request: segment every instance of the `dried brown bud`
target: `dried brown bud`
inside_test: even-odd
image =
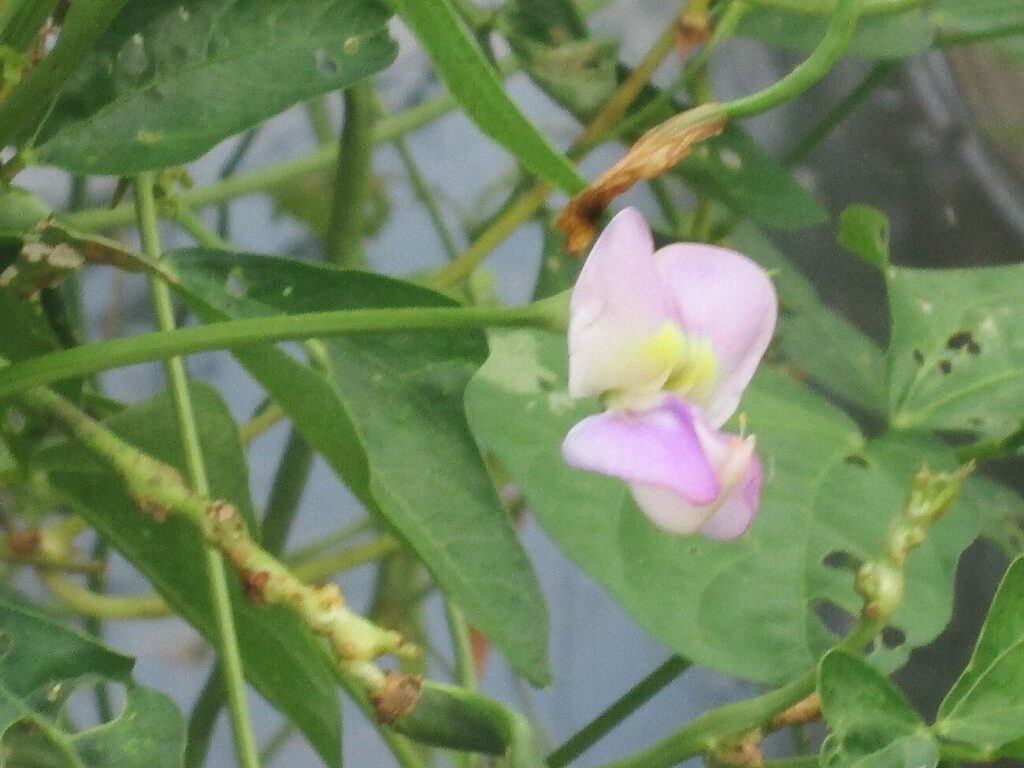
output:
[[[422,686],[422,678],[417,675],[411,675],[389,672],[386,676],[384,687],[378,692],[372,695],[371,699],[378,722],[387,725],[394,723],[397,719],[413,710],[419,697]]]

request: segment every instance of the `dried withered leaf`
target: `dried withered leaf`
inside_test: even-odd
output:
[[[580,252],[593,241],[600,215],[613,199],[627,190],[640,180],[652,178],[677,164],[689,154],[693,146],[704,139],[717,135],[724,129],[726,119],[719,104],[706,104],[679,114],[651,129],[638,139],[622,159],[603,173],[582,192],[571,199],[556,220],[555,227],[566,234],[566,249],[572,252]]]

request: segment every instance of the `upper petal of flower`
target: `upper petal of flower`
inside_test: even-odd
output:
[[[721,426],[735,411],[740,399],[771,339],[777,317],[777,296],[771,280],[761,267],[746,257],[732,250],[703,244],[673,244],[660,249],[654,256],[656,267],[674,302],[676,315],[687,337],[708,339],[716,368],[714,382],[695,399],[714,426]]]
[[[569,394],[577,398],[617,391],[657,392],[667,378],[675,359],[673,331],[678,322],[672,299],[655,267],[651,233],[642,215],[635,209],[627,208],[614,217],[594,245],[572,292],[568,334],[569,356]]]
[[[673,398],[666,398],[660,407],[640,412],[610,411],[584,419],[573,427],[565,438],[562,449],[565,460],[573,466],[621,478],[630,483],[658,489],[685,503],[700,506],[712,503],[719,495],[721,488],[715,472],[708,460],[697,433],[692,408]]]

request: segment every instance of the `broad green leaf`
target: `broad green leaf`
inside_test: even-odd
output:
[[[889,244],[890,228],[888,218],[880,211],[868,205],[852,205],[843,210],[840,219],[840,230],[837,237],[839,244],[872,266],[884,271],[889,263]]]
[[[894,59],[908,57],[927,49],[933,43],[933,30],[928,18],[921,9],[912,9],[899,14],[869,16],[861,19],[846,54],[877,59]],[[816,47],[824,35],[829,17],[822,15],[784,12],[777,8],[754,8],[743,17],[738,29],[738,33],[781,47],[802,50],[810,50]]]
[[[730,123],[720,135],[700,144],[678,167],[678,172],[695,191],[709,195],[764,225],[779,229],[798,229],[827,221],[828,214],[813,195],[797,183],[789,172],[736,125]]]
[[[586,183],[572,164],[545,138],[507,95],[499,77],[486,55],[465,25],[449,0],[392,0],[392,4],[426,50],[441,77],[466,113],[483,132],[510,151],[526,168],[562,191],[573,194],[582,190]]]
[[[512,665],[536,683],[547,682],[547,615],[535,574],[499,501],[468,427],[461,403],[464,385],[486,356],[485,338],[479,330],[353,335],[316,343],[322,367],[306,366],[272,345],[236,350],[236,357],[286,411],[300,431],[367,507],[381,515],[426,565],[442,588],[462,607],[468,618],[504,653]],[[369,273],[334,269],[263,256],[196,250],[175,252],[166,259],[179,278],[184,299],[203,319],[388,306],[450,306],[452,301],[429,290]]]
[[[767,683],[784,681],[812,666],[834,639],[815,613],[828,602],[852,614],[860,608],[849,563],[868,559],[880,551],[890,520],[901,509],[911,477],[923,462],[936,469],[956,464],[948,450],[932,438],[884,438],[866,442],[851,419],[779,373],[760,373],[743,403],[747,432],[755,434],[766,475],[761,511],[751,531],[732,542],[669,535],[654,527],[637,509],[622,481],[566,467],[559,448],[571,425],[598,408],[594,401],[574,402],[566,394],[564,338],[524,331],[494,333],[491,357],[466,392],[470,422],[483,447],[493,453],[525,495],[536,518],[563,551],[602,584],[641,625],[681,655],[736,676]],[[874,660],[890,669],[904,662],[909,648],[929,642],[943,629],[951,612],[953,575],[959,553],[977,534],[976,512],[962,503],[941,520],[908,562],[906,599],[893,621],[906,640],[892,649],[880,644]]]
[[[533,293],[533,300],[544,299],[571,288],[574,284],[585,260],[580,256],[568,253],[563,247],[564,235],[554,229],[552,217],[546,212],[542,219],[543,240],[541,258]]]
[[[776,339],[783,354],[821,385],[844,400],[866,410],[880,414],[886,412],[885,361],[883,353],[875,343],[841,314],[823,303],[810,283],[773,245],[766,237],[751,226],[741,226],[732,234],[731,245],[755,259],[770,271],[779,294],[780,310]]]
[[[819,688],[822,712],[832,731],[823,745],[821,765],[827,768],[935,768],[939,758],[938,746],[919,716],[896,687],[885,677],[861,659],[842,651],[832,651],[825,655],[819,667]]]
[[[994,598],[969,663],[940,706],[934,731],[944,738],[969,744],[994,755],[1009,745],[1024,738],[1024,700],[1020,697],[1024,684],[1024,558],[1019,558],[1010,565]],[[1024,745],[1018,744],[1011,751],[1014,756],[1024,757]]]
[[[1007,28],[1013,25],[1024,24],[1024,5],[1017,0],[934,0],[927,9],[929,21],[941,31],[978,32]]]
[[[233,134],[250,127],[300,101],[347,86],[386,67],[394,57],[395,48],[386,31],[387,14],[375,0],[215,0],[132,0],[65,86],[36,143],[36,160],[82,173],[125,175],[190,161]]]
[[[889,403],[891,424],[899,429],[922,428],[998,433],[1014,430],[1024,411],[1024,265],[948,270],[890,269],[887,273],[892,328],[890,358]]]
[[[195,529],[176,517],[161,523],[140,511],[115,473],[76,444],[68,444],[45,450],[37,459],[58,491],[142,573],[177,612],[213,643],[217,632],[204,565],[205,543]],[[337,697],[337,677],[321,643],[285,609],[253,605],[244,599],[238,580],[231,576],[229,583],[244,668],[248,680],[301,730],[328,765],[337,765],[340,758],[340,710]],[[254,524],[246,464],[235,423],[216,391],[194,383],[191,390],[212,495],[236,503],[250,527]],[[140,449],[185,471],[169,394],[165,393],[125,410],[105,422],[110,429]]]
[[[617,87],[617,42],[588,38],[583,20],[571,0],[514,0],[506,4],[503,13],[507,20],[506,38],[526,72],[560,103],[572,111],[592,112],[599,109]]]
[[[159,692],[136,685],[130,676],[133,660],[114,651],[90,637],[29,610],[0,601],[0,725],[5,765],[38,765],[45,759],[55,765],[68,765],[70,754],[85,768],[179,768],[185,748],[185,723],[174,702]],[[77,687],[101,679],[126,685],[126,701],[120,714],[110,721],[80,730],[71,727],[62,706]]]

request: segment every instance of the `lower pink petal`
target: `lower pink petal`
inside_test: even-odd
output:
[[[694,415],[689,406],[673,398],[666,398],[659,407],[640,412],[610,411],[586,418],[574,426],[565,438],[562,449],[565,460],[572,466],[621,478],[632,484],[651,486],[677,495],[684,501],[697,505],[708,504],[717,498],[721,490],[719,482],[704,452],[694,426]]]

